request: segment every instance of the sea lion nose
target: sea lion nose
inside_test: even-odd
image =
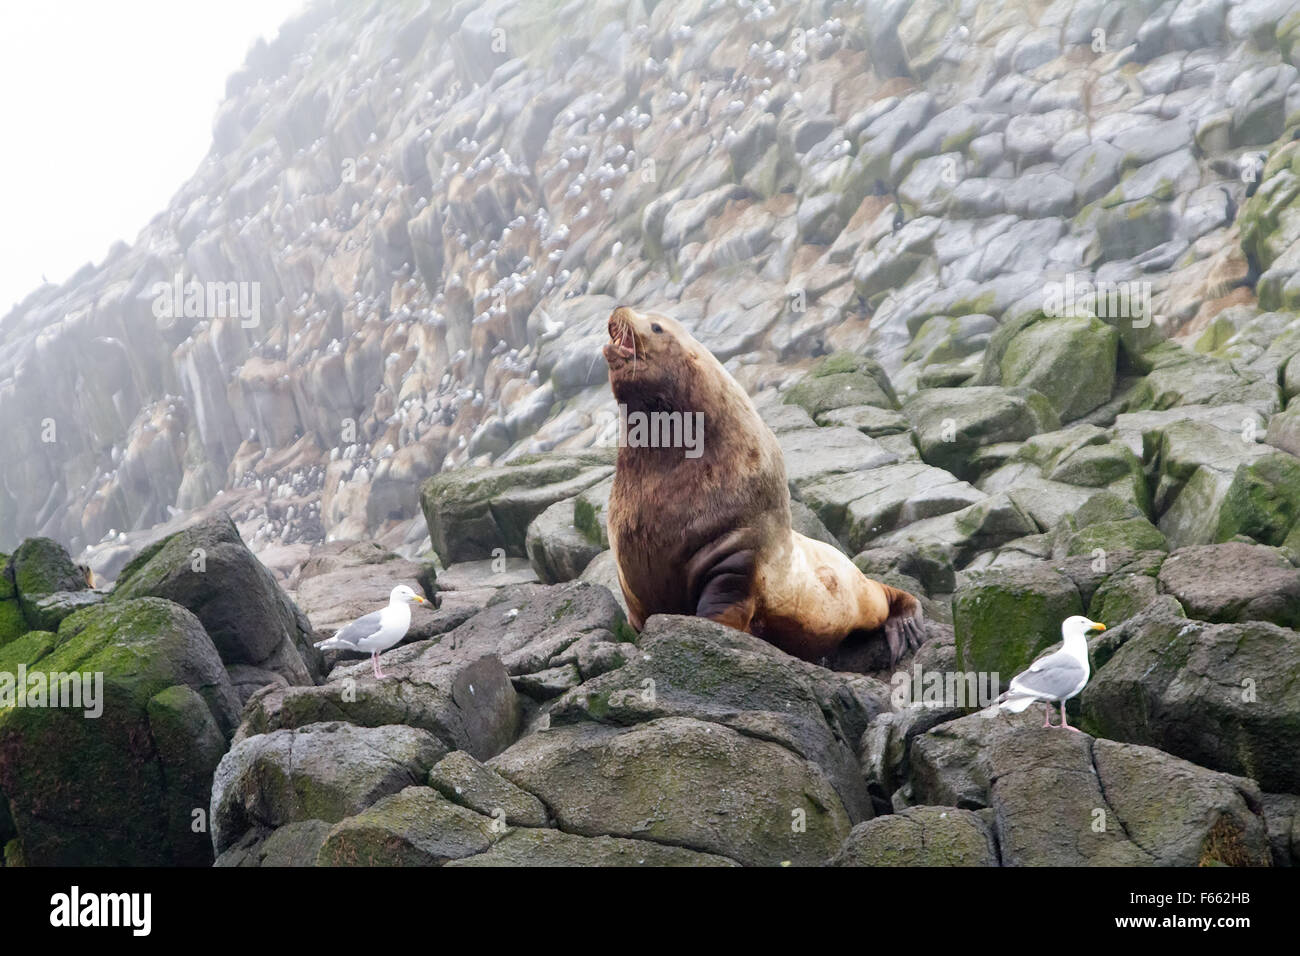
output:
[[[634,312],[626,306],[618,306],[613,311],[610,321],[610,325],[631,325]]]

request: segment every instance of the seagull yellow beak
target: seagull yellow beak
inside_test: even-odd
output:
[[[415,595],[414,598],[415,601],[421,604],[425,604],[428,602],[423,598],[418,595]]]
[[[1102,631],[1106,630],[1106,625],[1102,623],[1098,622],[1093,622],[1089,630]]]

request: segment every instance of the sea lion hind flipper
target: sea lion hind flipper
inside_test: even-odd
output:
[[[904,591],[886,586],[890,604],[890,613],[883,626],[884,633],[890,653],[890,665],[895,667],[904,655],[919,648],[925,639],[924,615],[920,602],[912,595]]]

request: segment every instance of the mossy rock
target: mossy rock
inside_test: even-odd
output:
[[[12,580],[20,598],[47,594],[60,591],[73,591],[86,589],[88,585],[85,571],[77,566],[63,547],[49,538],[31,538],[24,541],[9,559],[12,570]]]
[[[1120,574],[1111,575],[1098,587],[1089,604],[1088,615],[1092,620],[1104,623],[1111,628],[1141,613],[1158,598],[1158,586],[1155,576],[1144,574]],[[1094,654],[1094,665],[1099,668],[1104,666],[1110,655],[1103,657]]]
[[[1129,550],[1140,551],[1158,550],[1163,551],[1168,550],[1168,542],[1164,535],[1144,517],[1133,517],[1121,521],[1101,522],[1094,523],[1068,536],[1065,551],[1065,556],[1073,556]]]
[[[365,809],[383,797],[425,780],[430,770],[449,750],[430,732],[403,725],[360,727],[337,720],[247,737],[237,742],[221,761],[213,777],[211,792],[212,840],[218,852],[225,852],[250,830],[259,827],[276,828],[290,823],[313,819],[336,823]]]
[[[903,413],[913,425],[921,455],[925,462],[948,471],[961,478],[972,481],[977,476],[972,460],[978,448],[999,443],[1024,441],[1041,432],[1059,429],[1059,419],[1053,405],[1040,393],[1027,389],[1014,389],[995,386],[971,386],[967,387],[922,390],[910,397],[903,407]]]
[[[459,562],[491,558],[498,547],[514,557],[526,557],[526,535],[528,524],[552,504],[577,494],[610,474],[609,465],[594,466],[582,458],[552,456],[498,467],[453,469],[428,478],[421,487],[420,500],[434,549],[444,567]]]
[[[1061,624],[1067,617],[1084,613],[1079,589],[1070,578],[1044,565],[1035,565],[994,569],[971,575],[970,580],[959,587],[953,598],[954,632],[959,668],[965,671],[996,672],[1004,684],[1025,668],[1045,649],[1061,640]]]
[[[28,629],[20,604],[16,599],[0,600],[0,647],[24,634]]]
[[[493,819],[452,803],[432,788],[411,786],[384,798],[359,813],[340,822],[329,832],[316,858],[320,866],[440,866],[452,860],[475,855],[488,850],[504,831],[494,829]]]
[[[31,674],[102,674],[102,689],[95,707],[14,707],[0,712],[0,789],[7,797],[26,860],[33,865],[199,865],[212,862],[212,847],[206,835],[193,833],[188,822],[194,809],[206,807],[211,773],[237,720],[240,705],[219,656],[197,618],[182,607],[155,597],[82,609],[64,620],[57,635],[32,631],[0,649],[0,671],[13,673],[21,662]],[[88,720],[85,711],[100,709],[100,717]]]
[[[1215,535],[1215,541],[1226,541],[1238,535],[1245,535],[1262,543],[1277,546],[1284,544],[1300,513],[1300,460],[1286,453],[1273,453],[1239,466],[1223,500]]]
[[[810,370],[800,382],[786,392],[784,402],[802,407],[814,420],[819,414],[839,408],[861,405],[867,405],[885,409],[898,409],[898,399],[884,370],[875,360],[849,352],[837,352],[828,357]]]
[[[109,600],[114,603],[150,596],[165,598],[190,610],[198,617],[226,664],[260,665],[278,652],[283,656],[286,640],[302,659],[299,674],[319,656],[310,646],[311,625],[278,585],[270,571],[249,551],[228,514],[220,514],[184,529],[148,547],[122,570]]]
[[[1031,388],[1046,396],[1063,422],[1077,419],[1108,401],[1114,388],[1119,335],[1113,328],[1096,318],[1044,319],[1029,326],[1010,340],[1000,362],[1001,381],[1003,385]]]
[[[1190,620],[1179,613],[1177,602],[1156,602],[1126,624],[1127,638],[1080,695],[1086,721],[1099,737],[1148,745],[1209,768],[1250,778],[1266,791],[1300,793],[1300,765],[1294,758],[1300,750],[1300,700],[1293,691],[1300,681],[1300,648],[1294,631],[1269,622],[1212,623]]]
[[[544,733],[528,735],[488,764],[516,785],[537,795],[554,815],[560,828],[579,835],[642,838],[724,856],[748,865],[821,865],[837,851],[850,830],[850,818],[826,777],[788,747],[736,731],[716,722],[669,716],[625,729],[588,723],[556,727]],[[793,818],[804,822],[802,833],[790,826]]]

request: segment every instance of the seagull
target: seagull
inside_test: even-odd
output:
[[[1043,701],[1045,709],[1045,727],[1057,726],[1050,722],[1051,703],[1060,702],[1061,726],[1079,733],[1078,729],[1069,725],[1065,714],[1065,702],[1079,693],[1087,683],[1090,674],[1086,636],[1088,632],[1105,630],[1105,625],[1080,615],[1068,617],[1061,625],[1063,640],[1062,649],[1037,660],[1028,669],[1012,678],[1008,691],[1000,696],[997,702],[1001,709],[1015,713],[1022,712],[1035,701]]]
[[[398,585],[391,591],[388,605],[383,609],[365,615],[346,625],[329,638],[313,645],[319,649],[331,649],[370,652],[375,676],[378,680],[386,677],[379,666],[379,654],[399,643],[409,630],[411,616],[410,603],[427,604],[426,600],[418,595],[407,585]]]

